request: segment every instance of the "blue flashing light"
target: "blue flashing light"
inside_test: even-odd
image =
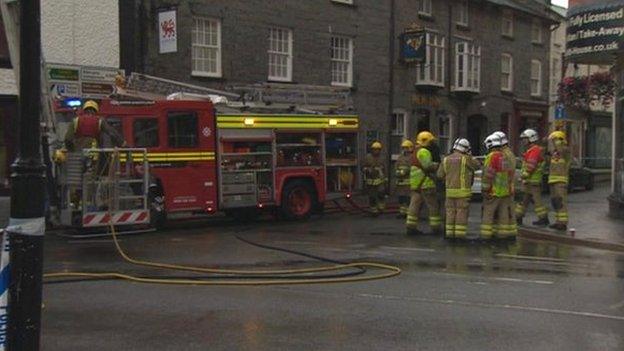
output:
[[[82,106],[82,102],[81,99],[75,98],[69,98],[71,99],[66,99],[63,101],[63,105],[70,108],[78,108]]]

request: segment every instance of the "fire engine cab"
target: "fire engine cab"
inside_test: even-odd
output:
[[[218,114],[211,101],[177,100],[133,101],[106,100],[100,103],[100,115],[124,137],[128,147],[117,149],[84,150],[82,155],[73,156],[84,160],[68,160],[67,165],[82,165],[82,173],[73,184],[82,187],[82,201],[72,200],[70,190],[62,190],[60,209],[63,224],[81,227],[106,226],[111,223],[122,225],[119,219],[141,218],[141,221],[126,224],[147,223],[158,226],[168,218],[188,217],[199,214],[215,214],[222,211],[236,218],[250,218],[261,209],[274,208],[285,219],[303,219],[322,208],[325,201],[348,194],[353,191],[358,183],[358,117],[354,115],[280,114],[244,112]],[[84,158],[91,158],[92,165],[102,161],[93,161],[93,154],[110,160],[108,166],[91,166],[107,177],[88,183],[93,176],[85,175]],[[85,194],[98,192],[98,185],[115,182],[116,189],[100,191],[116,198],[115,204],[90,201]]]

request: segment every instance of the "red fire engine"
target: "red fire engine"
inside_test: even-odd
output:
[[[159,100],[155,101],[128,101],[102,100],[99,113],[124,136],[128,147],[120,150],[100,149],[101,157],[110,157],[114,151],[120,154],[114,163],[116,176],[92,182],[91,188],[96,190],[97,184],[116,182],[117,190],[99,191],[115,197],[114,211],[88,199],[87,193],[98,193],[86,190],[88,176],[82,175],[83,199],[80,205],[73,203],[66,190],[61,205],[62,223],[82,227],[105,226],[112,222],[119,225],[149,222],[158,227],[167,217],[183,217],[199,214],[214,214],[221,211],[236,218],[249,217],[264,208],[276,208],[285,219],[303,219],[322,207],[326,200],[352,192],[358,183],[358,117],[351,115],[279,114],[258,114],[247,112],[232,114],[218,114],[210,101]],[[89,150],[73,158],[88,157]],[[118,205],[124,200],[131,205],[127,206]]]

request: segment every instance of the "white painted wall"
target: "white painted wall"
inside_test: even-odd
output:
[[[49,62],[81,65],[119,67],[119,25],[118,0],[42,0],[41,5],[42,29],[42,42],[44,59]]]

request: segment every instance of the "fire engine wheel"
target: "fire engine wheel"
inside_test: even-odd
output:
[[[282,204],[280,210],[282,217],[287,220],[299,220],[308,218],[317,206],[316,202],[316,197],[314,189],[306,181],[294,181],[287,184],[284,188],[282,198]]]

